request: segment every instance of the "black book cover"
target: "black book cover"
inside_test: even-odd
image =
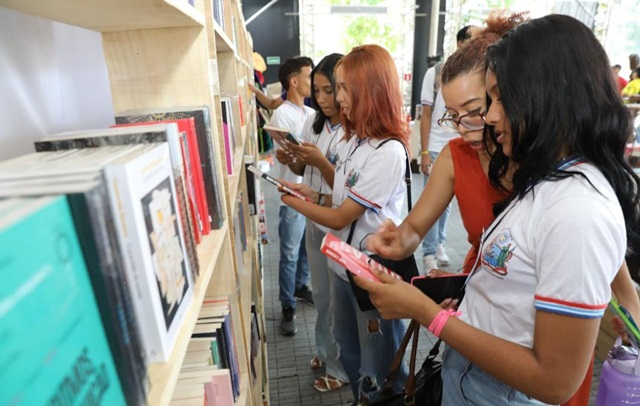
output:
[[[146,405],[146,395],[148,388],[147,365],[138,334],[138,328],[124,271],[123,261],[111,215],[106,188],[101,182],[94,189],[86,192],[67,195],[85,261],[109,344],[128,405]]]

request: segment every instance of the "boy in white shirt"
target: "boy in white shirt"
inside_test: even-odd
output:
[[[307,284],[310,278],[304,237],[306,218],[294,210],[281,203],[279,214],[279,223],[278,228],[280,241],[279,284],[279,298],[282,308],[282,318],[280,322],[280,330],[283,335],[293,335],[298,331],[295,325],[296,297],[313,305],[312,293]],[[315,112],[304,104],[304,98],[310,96],[311,90],[311,81],[310,76],[313,66],[312,60],[305,57],[296,57],[285,61],[279,70],[279,79],[284,89],[287,93],[287,100],[272,113],[271,124],[283,128],[289,129],[294,136],[301,138],[303,126],[309,116]],[[285,165],[275,162],[275,176],[286,181],[299,184],[303,179],[294,173]],[[283,147],[276,144],[276,150]]]

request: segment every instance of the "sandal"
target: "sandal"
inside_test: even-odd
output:
[[[320,361],[319,357],[314,355],[310,362],[310,368],[316,370],[314,369],[319,369],[325,367],[325,363]]]
[[[331,391],[336,390],[347,384],[347,382],[340,381],[339,379],[335,378],[330,375],[322,375],[314,381],[313,386],[317,391],[322,392],[327,392]]]

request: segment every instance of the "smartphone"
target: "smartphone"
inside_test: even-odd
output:
[[[466,274],[447,274],[435,277],[419,276],[412,278],[411,284],[415,286],[427,296],[431,298],[434,302],[439,304],[444,300],[450,298],[462,300],[464,293],[464,285],[468,275]]]
[[[301,141],[294,135],[290,133],[288,133],[285,137],[286,140],[296,145],[301,145]]]
[[[625,307],[619,304],[615,300],[611,300],[609,305],[614,315],[620,318],[624,326],[628,333],[630,339],[634,341],[637,346],[640,346],[640,332],[637,325],[635,321],[631,315]]]
[[[254,173],[258,175],[270,183],[276,186],[285,192],[291,195],[299,198],[306,201],[311,202],[310,198],[307,197],[292,189],[284,184],[278,180],[264,173],[254,166],[248,164],[247,169]]]

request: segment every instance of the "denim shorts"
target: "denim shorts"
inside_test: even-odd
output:
[[[464,406],[469,405],[488,406],[504,406],[547,405],[514,389],[475,366],[456,351],[447,346],[443,354],[443,368],[442,372],[443,384],[443,406]]]

